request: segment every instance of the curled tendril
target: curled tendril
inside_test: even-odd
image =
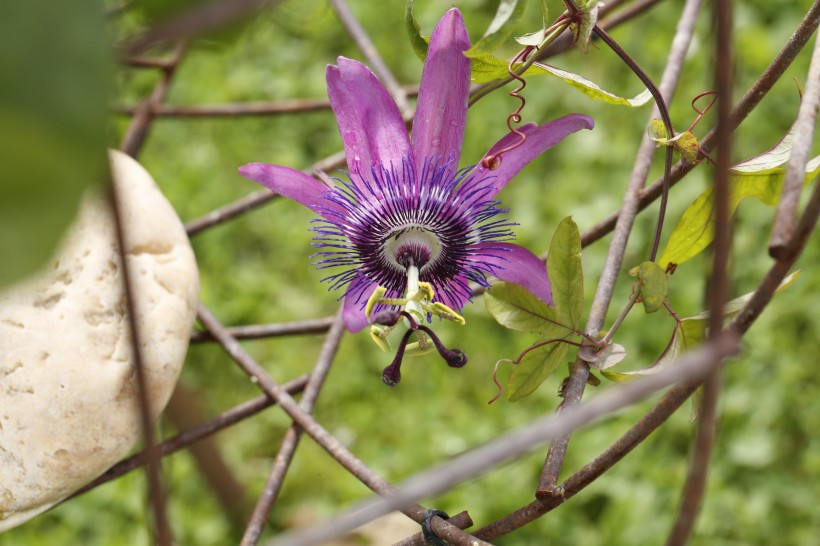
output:
[[[687,130],[691,132],[694,128],[715,103],[717,98],[717,91],[708,91],[699,94],[692,99],[691,104],[692,108],[698,115]],[[696,104],[701,98],[711,96],[712,98],[703,110],[699,109]]]
[[[520,146],[525,142],[526,138],[525,134],[513,126],[513,123],[517,124],[522,121],[521,113],[526,104],[526,100],[520,93],[526,86],[526,80],[520,75],[513,70],[513,66],[519,62],[524,63],[531,52],[536,49],[535,46],[527,46],[516,55],[508,64],[508,72],[511,77],[519,81],[521,85],[508,94],[512,97],[520,100],[520,104],[516,110],[507,117],[507,126],[510,131],[519,137],[518,141],[506,147],[494,154],[486,156],[481,162],[482,166],[490,170],[496,170],[501,164],[503,155]]]

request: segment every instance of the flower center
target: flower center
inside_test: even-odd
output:
[[[421,226],[415,226],[404,227],[391,233],[387,239],[384,246],[385,256],[391,264],[402,270],[407,270],[412,266],[420,269],[425,265],[437,259],[441,251],[441,247],[439,239],[434,233]]]

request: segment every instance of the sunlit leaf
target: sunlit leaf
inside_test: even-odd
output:
[[[543,64],[535,63],[525,72],[525,76],[548,75],[558,78],[594,100],[600,100],[610,104],[637,107],[641,106],[650,101],[652,97],[648,89],[633,98],[629,99],[618,96],[603,89],[594,83],[576,74]],[[474,57],[472,65],[472,80],[477,83],[483,83],[508,78],[508,62],[490,55]],[[513,68],[520,68],[520,64],[516,63]]]
[[[733,214],[740,202],[747,197],[755,197],[765,204],[771,206],[776,205],[780,197],[786,168],[781,166],[787,162],[790,154],[793,137],[791,130],[770,150],[732,167],[730,183],[732,190],[729,205],[729,213]],[[669,263],[681,264],[702,252],[714,240],[713,219],[714,210],[713,201],[713,189],[709,188],[700,195],[686,210],[670,236],[669,240],[657,263],[666,268]],[[807,162],[804,184],[808,184],[812,180],[820,173],[820,155]]]
[[[647,261],[630,270],[630,274],[638,277],[640,296],[646,313],[654,313],[661,307],[666,300],[668,292],[668,282],[665,270],[656,263]]]
[[[573,330],[578,326],[583,308],[583,279],[581,257],[581,244],[580,235],[577,225],[570,216],[560,222],[551,243],[547,261],[547,269],[552,291],[553,299],[559,321]]]
[[[569,348],[566,343],[556,342],[539,347],[528,352],[517,365],[513,366],[508,383],[507,396],[510,401],[517,401],[531,394],[555,371],[562,362]]]
[[[75,215],[82,195],[88,186],[104,182],[107,165],[105,142],[109,44],[103,26],[101,3],[82,1],[51,2],[47,0],[32,0],[25,2],[0,2],[0,92],[0,257],[0,285],[8,284],[32,272],[44,263],[53,252],[62,233]]]
[[[426,57],[428,47],[429,37],[425,37],[421,35],[420,27],[416,19],[414,11],[414,0],[406,0],[405,19],[405,23],[413,50],[419,58],[423,61]]]
[[[470,49],[465,52],[465,55],[469,57],[480,56],[491,53],[503,44],[506,39],[510,37],[516,24],[520,21],[526,6],[526,0],[501,0],[499,4],[495,15],[483,37],[476,42]]]
[[[648,136],[653,140],[664,146],[670,146],[680,153],[684,159],[690,162],[696,161],[699,150],[699,142],[693,133],[686,131],[678,134],[672,138],[667,138],[668,134],[664,123],[658,119],[651,119],[647,129]]]
[[[499,282],[493,284],[490,290],[485,293],[485,304],[490,315],[500,324],[511,329],[524,332],[543,332],[549,330],[556,326],[558,319],[556,310],[552,308],[521,286],[513,283]],[[559,326],[559,335],[565,335],[573,332],[565,326]]]

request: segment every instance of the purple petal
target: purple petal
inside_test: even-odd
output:
[[[560,142],[569,135],[582,129],[591,129],[595,126],[593,120],[587,116],[579,114],[572,114],[557,119],[543,125],[527,124],[518,129],[526,135],[526,140],[519,146],[502,154],[500,165],[494,170],[490,170],[479,163],[473,178],[477,183],[490,177],[494,177],[490,182],[493,190],[487,197],[488,199],[494,196],[525,166],[543,152]],[[484,157],[492,156],[507,147],[519,141],[520,137],[514,133],[509,133],[496,143]]]
[[[377,286],[377,283],[372,282],[363,275],[359,274],[350,284],[344,297],[343,320],[346,327],[350,332],[354,333],[359,331],[366,327],[369,323],[364,311],[364,308],[368,300]]]
[[[339,215],[346,215],[344,209],[332,201],[323,197],[335,191],[324,184],[300,171],[283,166],[260,163],[253,163],[242,166],[238,170],[239,174],[266,187],[274,192],[297,202],[307,207],[324,218],[330,220],[338,220]]]
[[[471,47],[461,13],[453,7],[442,17],[432,34],[423,70],[417,106],[412,131],[412,141],[417,173],[421,171],[425,159],[436,155],[443,160],[453,158],[457,161],[460,155],[465,128],[470,79],[470,60],[462,53]]]
[[[472,296],[472,292],[469,286],[467,278],[459,275],[449,281],[446,287],[436,288],[435,300],[442,303],[455,311],[459,311]]]
[[[408,155],[410,150],[409,140],[403,119],[394,101],[377,78],[367,67],[355,60],[339,57],[337,66],[328,65],[326,74],[330,103],[335,115],[344,144],[348,165],[351,175],[361,172],[369,176],[371,167],[392,163],[399,169],[402,164],[402,159]]]
[[[471,252],[475,255],[475,260],[494,267],[493,274],[501,280],[518,284],[549,305],[553,305],[550,283],[547,275],[546,264],[526,248],[511,243],[478,243],[471,246]]]

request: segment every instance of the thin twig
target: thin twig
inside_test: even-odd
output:
[[[294,423],[287,431],[274,461],[273,467],[263,490],[259,497],[240,544],[242,546],[255,546],[258,542],[271,510],[281,490],[284,479],[297,448],[301,437],[301,429]],[[341,306],[325,339],[315,366],[304,392],[299,405],[307,414],[312,412],[319,394],[327,376],[345,330],[342,318]]]
[[[144,441],[147,464],[146,472],[155,539],[158,546],[171,546],[173,542],[170,526],[167,518],[166,501],[161,478],[161,458],[155,443],[154,418],[151,414],[148,385],[142,352],[142,339],[135,311],[136,299],[135,289],[128,259],[128,236],[125,232],[123,222],[123,209],[125,205],[121,202],[117,184],[111,178],[110,189],[110,202],[113,214],[118,251],[122,265],[122,286],[125,297],[125,304],[133,363],[142,436]]]
[[[622,205],[622,209],[608,253],[591,308],[585,331],[595,337],[603,328],[618,276],[620,272],[629,236],[639,209],[640,190],[646,182],[655,148],[654,142],[644,133]],[[660,105],[670,101],[678,84],[685,56],[690,46],[700,6],[700,0],[689,0],[685,5],[675,35],[660,86],[661,99],[657,103],[652,115],[660,111]],[[569,437],[558,439],[550,448],[540,478],[536,494],[541,500],[557,493],[556,486],[569,441]],[[569,380],[565,388],[561,411],[579,404],[583,395],[589,374],[588,366],[583,359],[593,358],[589,351],[582,350],[577,361],[573,364]],[[670,164],[670,148],[667,152],[666,165]],[[625,312],[629,309],[634,301],[633,297]]]
[[[332,457],[355,477],[375,492],[385,495],[393,491],[393,487],[385,480],[369,468],[346,448],[336,437],[331,434],[297,404],[293,398],[276,383],[259,363],[255,361],[227,331],[204,305],[200,304],[198,312],[199,320],[220,343],[229,355],[251,378],[265,393],[274,398],[290,417],[297,424]],[[431,522],[431,528],[440,536],[447,532],[451,542],[460,546],[474,545],[477,540],[439,517],[434,517]],[[415,521],[421,523],[426,513],[426,509],[418,504],[406,505],[402,512]],[[478,545],[487,546],[483,541],[478,541]]]
[[[644,399],[660,389],[679,382],[700,381],[726,358],[738,351],[738,338],[731,334],[725,334],[679,358],[667,369],[655,375],[646,376],[603,393],[592,401],[557,415],[544,416],[523,427],[428,470],[421,472],[410,478],[384,498],[360,502],[340,517],[301,532],[289,533],[272,542],[271,546],[308,546],[322,542],[392,511],[406,506],[415,500],[440,493],[505,461],[519,457],[548,440],[563,436],[576,429],[605,417],[622,408]]]
[[[262,395],[238,405],[191,429],[181,432],[157,445],[157,451],[161,457],[166,457],[234,424],[254,415],[276,404],[272,398],[266,395]],[[143,466],[147,463],[147,454],[144,450],[117,463],[96,479],[72,494],[71,498],[79,495]],[[308,376],[304,375],[287,383],[283,387],[289,394],[294,395],[302,391],[307,383]]]
[[[738,103],[732,112],[731,121],[732,130],[736,129],[740,124],[768,93],[785,72],[816,30],[820,21],[820,0],[816,0],[786,44]],[[582,246],[586,247],[609,233],[614,229],[620,210],[613,213],[582,234]],[[641,193],[639,210],[644,210],[660,196],[663,188],[663,178],[654,182]],[[698,164],[678,162],[672,169],[669,182],[674,185],[695,168]],[[701,148],[707,152],[713,151],[715,144],[715,130],[711,129],[700,142]]]
[[[176,47],[167,67],[164,69],[162,77],[153,90],[149,98],[142,102],[137,108],[121,142],[120,149],[129,155],[136,158],[146,138],[150,124],[153,118],[152,110],[163,101],[167,95],[176,68],[180,63],[186,47],[185,42],[179,42]]]
[[[325,318],[310,319],[285,323],[261,324],[226,328],[228,332],[237,339],[258,339],[299,335],[317,334],[326,332],[334,322],[334,317],[330,316]],[[211,334],[205,331],[194,331],[191,335],[190,343],[202,343],[215,341]]]
[[[731,234],[729,202],[730,198],[730,176],[732,141],[732,130],[730,126],[733,75],[731,2],[723,0],[714,3],[715,37],[715,58],[714,75],[717,103],[717,128],[716,132],[717,154],[714,182],[714,227],[713,264],[707,296],[709,303],[709,337],[719,336],[723,328],[725,303],[729,294],[728,264],[731,242]],[[708,377],[704,384],[692,456],[683,490],[680,509],[667,541],[667,546],[683,546],[690,540],[705,493],[710,460],[715,438],[718,412],[717,407],[721,383],[720,370],[715,370]]]
[[[770,256],[777,258],[787,247],[794,227],[798,204],[805,178],[805,170],[812,144],[820,100],[820,39],[816,39],[815,45],[797,118],[794,127],[794,142],[789,159],[769,245]]]

